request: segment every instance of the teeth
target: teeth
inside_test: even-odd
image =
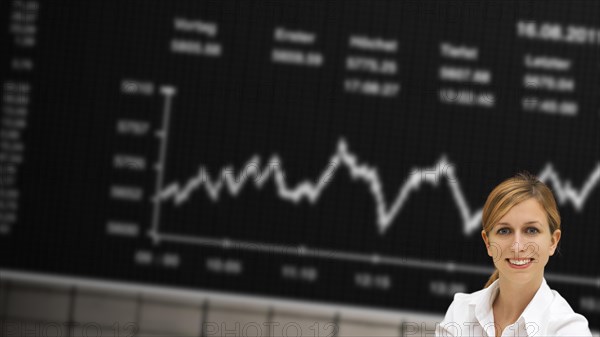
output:
[[[516,265],[524,265],[530,262],[531,260],[532,259],[519,260],[509,259],[510,263]]]

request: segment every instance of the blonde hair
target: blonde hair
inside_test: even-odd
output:
[[[537,200],[545,211],[551,234],[555,232],[553,231],[560,229],[561,220],[555,199],[550,189],[542,182],[537,177],[526,171],[523,171],[510,178],[503,181],[491,191],[484,205],[482,212],[482,223],[483,229],[489,237],[489,233],[496,223],[516,205],[528,199],[533,198]],[[499,278],[499,273],[496,268],[483,288],[486,288]]]

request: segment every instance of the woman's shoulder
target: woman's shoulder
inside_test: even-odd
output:
[[[458,305],[467,305],[477,300],[478,299],[490,290],[485,288],[469,293],[463,293],[459,292],[454,294],[453,301],[452,303],[456,303]]]
[[[549,309],[548,314],[554,317],[551,318],[561,319],[559,317],[567,317],[571,315],[575,315],[583,317],[582,315],[576,313],[564,297],[562,297],[558,291],[551,289],[552,297],[551,302],[548,308]]]
[[[470,305],[479,302],[482,297],[485,297],[485,293],[489,289],[483,289],[470,293],[455,293],[452,301],[450,304],[442,321],[436,328],[436,336],[460,336],[465,323],[466,322],[476,322],[475,311],[475,306]]]
[[[549,331],[551,331],[557,335],[562,335],[561,332],[565,332],[567,335],[588,336],[589,332],[589,327],[587,319],[582,315],[575,312],[569,304],[566,299],[561,296],[556,290],[551,290],[553,296],[552,301],[548,308],[548,325]]]
[[[482,289],[471,293],[463,293],[459,292],[454,294],[453,300],[450,304],[446,313],[446,318],[454,317],[457,315],[461,316],[468,315],[472,312],[468,309],[470,305],[479,302],[480,298],[485,295],[485,292],[490,291],[486,289]]]

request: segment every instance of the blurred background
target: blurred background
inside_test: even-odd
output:
[[[560,252],[551,258],[544,277],[587,320],[596,336],[600,327],[600,267],[592,260],[599,252],[600,112],[600,3],[591,1],[151,1],[73,1],[13,0],[0,3],[2,104],[0,144],[0,336],[432,336],[455,293],[481,290],[494,268],[480,238],[482,205],[494,185],[524,169],[539,176],[554,191],[563,220]]]

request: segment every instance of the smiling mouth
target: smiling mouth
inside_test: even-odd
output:
[[[522,266],[526,265],[530,263],[535,259],[531,258],[527,258],[525,259],[506,259],[509,263],[515,266]]]

